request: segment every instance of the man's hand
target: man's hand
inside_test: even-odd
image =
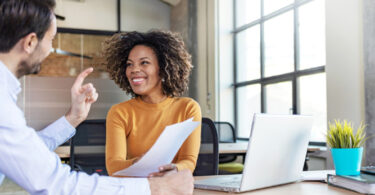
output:
[[[171,163],[172,164],[169,164],[159,167],[159,172],[156,172],[149,174],[149,177],[159,177],[163,176],[168,173],[173,172],[177,172],[177,168],[175,164]]]
[[[92,102],[93,103],[97,100],[98,96],[98,94],[96,90],[92,84],[90,83],[83,85],[82,85],[84,80],[93,70],[93,68],[88,68],[79,74],[76,79],[71,89],[71,99],[72,103],[71,107],[65,116],[66,118],[70,123],[73,127],[76,127],[83,121],[87,118]]]
[[[148,179],[149,181],[151,192],[152,195],[160,195],[164,194],[173,195],[190,195],[193,193],[194,185],[194,180],[192,176],[192,173],[188,170],[182,170],[184,171],[174,172],[169,172],[162,177],[152,177]]]

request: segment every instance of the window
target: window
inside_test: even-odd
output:
[[[238,138],[245,139],[249,137],[253,113],[289,114],[305,114],[314,116],[314,125],[310,142],[325,143],[324,134],[327,126],[326,111],[325,45],[325,29],[324,0],[234,0],[234,28],[233,32],[234,38],[234,56],[235,121]]]

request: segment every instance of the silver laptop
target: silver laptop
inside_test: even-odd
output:
[[[282,115],[254,114],[247,152],[244,167],[243,174],[233,175],[222,175],[212,178],[195,181],[195,188],[204,189],[233,192],[240,192],[247,191],[288,183],[294,182],[301,179],[302,172],[308,145],[313,119],[311,116],[292,115]]]

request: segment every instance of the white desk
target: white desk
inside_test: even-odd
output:
[[[76,146],[75,149],[75,153],[78,154],[104,154],[105,152],[105,146]],[[55,153],[57,153],[60,158],[70,158],[70,146],[61,146],[57,148],[56,147]]]
[[[235,143],[219,143],[219,149],[218,147],[219,153],[220,154],[245,154],[247,150],[248,146],[248,142],[239,142]],[[211,153],[212,151],[212,144],[201,144],[200,153]],[[309,146],[307,151],[310,152],[320,151],[325,150],[325,147],[321,147]]]
[[[241,193],[241,195],[358,195],[359,193],[354,192],[340,188],[329,186],[325,183],[319,182],[298,182],[289,184],[262,189],[256,190],[248,192]],[[228,194],[227,192],[223,192],[208,190],[194,189],[194,195],[213,195]],[[195,179],[198,180],[206,178],[214,177],[216,176],[196,176]]]

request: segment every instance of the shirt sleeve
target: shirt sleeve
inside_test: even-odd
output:
[[[109,194],[150,194],[150,190],[148,180],[144,178],[117,178],[105,176],[100,176],[96,174],[91,175],[81,172],[72,171],[68,165],[62,164],[58,156],[47,148],[45,143],[40,139],[35,130],[24,125],[20,117],[21,122],[17,124],[8,124],[0,121],[0,172],[23,188],[31,194]]]
[[[64,116],[59,119],[42,130],[41,131],[37,131],[37,133],[49,149],[49,150],[54,151],[57,147],[65,142],[73,136],[74,136],[75,132],[76,132],[74,127],[66,120],[65,116]]]
[[[5,177],[4,174],[0,173],[0,187]]]
[[[195,172],[194,171],[196,164],[200,147],[201,131],[201,123],[192,133],[183,144],[180,149],[177,155],[177,159],[176,164],[178,170],[188,169],[192,172]],[[187,105],[186,115],[186,119],[193,117],[194,117],[193,121],[197,121],[201,122],[202,119],[200,106],[197,102],[193,101]]]
[[[106,168],[109,175],[113,175],[116,172],[131,166],[136,158],[127,159],[127,141],[126,137],[124,117],[117,112],[115,108],[111,108],[107,115],[106,122]]]

